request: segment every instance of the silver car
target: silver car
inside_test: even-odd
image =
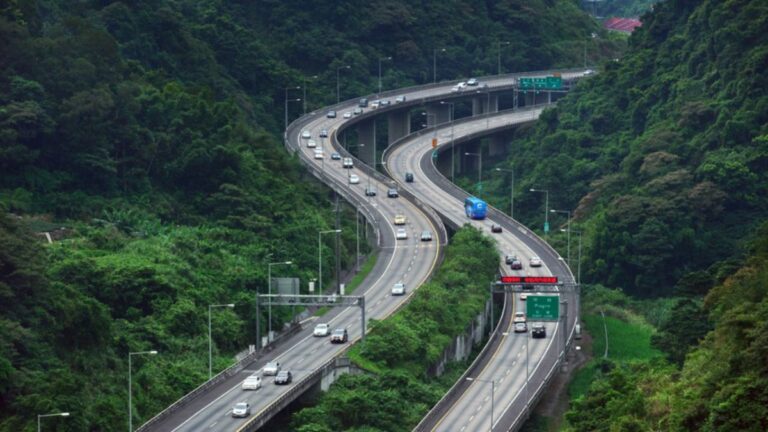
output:
[[[250,405],[246,402],[239,402],[233,407],[232,412],[232,417],[248,417],[251,413],[250,409]]]
[[[267,376],[268,375],[277,375],[281,368],[280,363],[276,361],[273,361],[268,363],[264,366],[263,371],[263,375]]]

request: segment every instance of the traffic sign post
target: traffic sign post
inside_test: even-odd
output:
[[[550,231],[549,226],[549,222],[547,221],[545,221],[544,226],[544,233],[548,233]]]
[[[533,295],[527,297],[526,306],[526,313],[528,320],[553,321],[557,321],[559,318],[559,301],[560,297],[556,295]]]

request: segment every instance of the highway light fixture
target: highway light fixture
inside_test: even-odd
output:
[[[392,59],[391,55],[387,57],[383,57],[378,59],[378,90],[377,97],[381,97],[380,96],[382,89],[382,77],[381,79],[382,71],[382,61],[385,61],[392,60]]]
[[[287,261],[281,262],[268,263],[268,294],[270,295],[272,294],[271,285],[271,267],[275,265],[290,265],[294,263],[291,261]],[[272,300],[270,296],[270,301],[268,305],[268,341],[270,340],[272,331],[271,326],[272,321],[271,306]]]
[[[512,43],[508,41],[497,41],[497,66],[498,64],[497,70],[497,74],[501,76],[501,46],[504,45],[508,46]]]
[[[495,171],[500,172],[507,172],[511,173],[510,199],[510,218],[514,220],[514,186],[515,182],[514,169],[509,169],[495,168]]]
[[[446,52],[446,48],[437,49],[437,48],[433,50],[433,83],[436,83],[436,77],[437,73],[436,68],[436,60],[437,52]]]
[[[307,110],[307,102],[306,104],[307,98],[307,78],[306,75],[303,79],[303,113],[306,114]],[[314,75],[308,78],[314,80],[318,78],[318,75]]]
[[[455,183],[455,163],[454,128],[454,103],[450,102],[442,101],[439,103],[442,105],[449,105],[450,107],[451,134],[451,152],[452,156],[451,161],[452,159],[451,172],[451,179],[452,183]]]
[[[493,432],[492,431],[493,427],[494,409],[494,404],[495,382],[492,380],[488,380],[476,378],[468,377],[465,379],[468,381],[474,381],[486,383],[491,383],[491,405],[490,426],[489,431]]]
[[[479,159],[478,181],[478,196],[480,196],[482,192],[482,153],[481,151],[477,153],[465,152],[465,155],[470,156],[477,156]]]
[[[545,194],[545,206],[544,213],[545,211],[544,232],[544,238],[546,242],[549,230],[548,214],[549,214],[548,204],[549,200],[548,199],[549,191],[542,189],[530,188],[530,192],[536,192]]]
[[[148,351],[134,352],[129,352],[128,357],[128,363],[129,361],[128,370],[128,408],[129,428],[129,432],[133,432],[132,419],[132,356],[141,355],[157,355],[159,351],[153,350]]]
[[[211,324],[212,320],[211,315],[212,317],[212,308],[225,307],[234,308],[235,304],[215,304],[209,305],[208,316],[208,325],[209,347],[209,379],[213,378],[212,377],[212,326]]]
[[[550,213],[562,213],[567,215],[567,229],[566,227],[567,233],[567,259],[570,265],[571,260],[570,247],[571,242],[570,241],[570,231],[571,215],[571,211],[567,210],[562,210],[550,209]]]
[[[51,417],[67,417],[71,414],[68,412],[59,412],[61,413],[56,413],[37,415],[37,432],[41,432],[41,420],[42,418]]]
[[[336,71],[337,85],[337,105],[340,101],[340,76],[339,74],[341,69],[349,69],[352,67],[349,65],[345,65],[343,66],[337,67]]]
[[[329,233],[338,233],[342,232],[341,228],[336,230],[332,230],[320,231],[318,233],[318,290],[321,295],[323,294],[322,287],[322,254],[321,235]]]

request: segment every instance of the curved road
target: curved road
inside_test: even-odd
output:
[[[366,297],[366,317],[380,319],[394,312],[418,286],[426,280],[434,269],[440,250],[439,233],[445,228],[433,224],[424,211],[404,198],[387,198],[386,192],[392,181],[381,181],[379,175],[367,175],[370,169],[362,170],[357,159],[352,170],[342,168],[341,161],[329,159],[333,151],[346,153],[337,147],[336,133],[346,124],[393,110],[411,107],[440,98],[462,97],[467,95],[451,93],[452,82],[387,92],[385,96],[406,95],[408,102],[370,111],[357,118],[346,119],[341,115],[356,108],[354,101],[346,101],[331,108],[337,110],[338,118],[327,118],[324,111],[311,113],[293,123],[286,133],[288,146],[296,151],[311,170],[330,186],[365,207],[379,231],[381,251],[377,265],[355,294]],[[327,338],[311,337],[311,328],[307,328],[273,352],[255,361],[237,375],[210,389],[184,407],[153,423],[144,426],[139,430],[176,431],[231,431],[241,429],[248,419],[235,419],[231,417],[232,408],[236,402],[248,401],[252,408],[252,416],[264,411],[301,379],[342,352],[347,345],[331,345]],[[427,191],[426,175],[418,167],[427,152],[418,153],[419,145],[399,147],[388,161],[391,170],[401,166],[417,174],[418,182],[401,185],[441,213],[451,218],[463,218],[463,206],[433,182],[434,187]],[[260,390],[245,392],[239,388],[242,380],[261,369],[266,362],[274,359],[280,361],[285,369],[293,371],[294,384],[287,386],[275,386],[268,377]],[[347,327],[352,342],[360,337],[360,309],[353,306],[331,314],[317,322],[329,322],[332,328]],[[525,243],[507,231],[498,237],[501,252],[519,251],[518,255],[530,256]],[[512,86],[520,74],[483,79],[491,88]],[[405,215],[408,240],[395,240],[394,215]],[[314,151],[300,135],[306,129],[319,146],[324,147],[324,159],[314,159]],[[494,355],[500,360],[517,362],[520,342]],[[405,282],[408,292],[406,297],[393,297],[390,293],[392,285],[397,282]],[[420,233],[426,230],[433,232],[433,242],[419,242]],[[489,120],[492,128],[496,123],[503,123],[509,114],[501,114]],[[542,358],[544,347],[531,349],[531,358]],[[348,177],[351,172],[360,176],[360,184],[349,184]],[[366,197],[364,191],[369,185],[378,191],[375,197]],[[546,266],[552,267],[552,257],[540,252]],[[477,128],[486,128],[484,120],[467,122]],[[548,342],[556,331],[556,324],[548,325]],[[330,139],[319,138],[321,129],[328,129]],[[580,76],[580,72],[565,72],[564,79]],[[493,378],[514,380],[513,387],[519,388],[519,375],[514,378]],[[547,75],[543,72],[526,74],[525,76]],[[462,129],[455,128],[457,141]],[[547,267],[543,267],[540,274],[548,274]],[[475,224],[488,228],[489,222]],[[500,221],[511,227],[512,221]],[[519,337],[509,337],[510,340],[521,341]],[[439,133],[444,134],[446,129],[444,124]],[[468,431],[473,420],[467,420]],[[395,178],[402,179],[402,175],[395,173]],[[461,400],[474,399],[471,395]]]
[[[439,431],[473,431],[488,427],[491,415],[491,388],[495,387],[493,400],[494,408],[493,423],[500,430],[507,430],[525,409],[526,400],[533,397],[547,372],[552,368],[562,345],[562,329],[559,323],[551,322],[545,324],[548,336],[544,339],[530,339],[530,332],[514,334],[513,325],[500,329],[504,340],[492,355],[492,359],[473,378],[464,391],[455,401],[447,401],[446,409],[428,429]],[[572,282],[572,276],[558,255],[546,246],[529,231],[498,211],[489,211],[489,217],[481,221],[471,220],[465,216],[463,200],[468,194],[454,186],[434,169],[432,154],[432,133],[423,133],[401,142],[385,154],[386,166],[391,175],[405,188],[434,208],[444,218],[456,226],[470,224],[488,233],[496,239],[500,255],[514,254],[523,260],[524,270],[512,271],[502,262],[500,266],[506,269],[505,273],[519,275],[556,275],[563,281]],[[543,109],[535,108],[513,112],[504,112],[482,118],[459,121],[454,125],[444,124],[435,129],[440,144],[449,143],[452,133],[455,142],[493,130],[536,120]],[[569,301],[569,328],[571,328],[575,309],[572,292],[561,294],[561,299]],[[529,261],[532,256],[540,256],[545,263],[541,268],[530,268]],[[513,303],[515,311],[525,311],[525,303],[518,295]],[[500,234],[490,234],[493,222],[507,228]],[[411,183],[401,182],[407,172],[414,173],[415,180]],[[528,389],[526,383],[527,374],[531,378]],[[440,146],[437,151],[450,151]],[[543,290],[556,291],[555,287]]]

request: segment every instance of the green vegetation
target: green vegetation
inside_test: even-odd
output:
[[[686,357],[681,369],[677,365],[655,358],[650,360],[625,362],[600,361],[596,363],[596,371],[586,371],[596,377],[585,395],[573,390],[577,397],[567,416],[569,427],[565,430],[613,430],[616,426],[621,430],[640,430],[763,431],[768,423],[768,363],[764,360],[767,352],[768,316],[768,224],[764,224],[751,248],[752,252],[745,265],[706,295],[704,306],[715,327]]]
[[[433,279],[416,291],[408,304],[389,318],[374,323],[364,342],[359,343],[350,350],[349,357],[368,373],[344,376],[321,397],[317,406],[303,409],[292,417],[292,429],[300,432],[317,431],[368,430],[411,430],[453,383],[466,365],[451,365],[447,374],[436,380],[429,372],[456,336],[463,333],[468,323],[482,310],[487,299],[487,287],[485,282],[495,277],[498,259],[493,241],[471,226],[466,226],[455,234],[447,249],[444,263]]]
[[[764,64],[768,35],[761,20],[768,15],[768,4],[758,1],[663,1],[645,19],[645,25],[629,39],[629,52],[619,60],[603,64],[599,74],[584,80],[553,109],[546,111],[535,126],[519,129],[512,158],[497,167],[516,170],[516,216],[530,226],[541,227],[543,195],[525,192],[531,187],[548,189],[551,208],[573,209],[575,229],[583,230],[583,279],[621,288],[638,298],[677,295],[700,297],[734,270],[733,262],[741,258],[745,243],[768,213],[768,172],[765,162],[768,157],[768,95]],[[500,208],[509,208],[509,175],[487,174],[491,202]],[[554,229],[566,223],[563,214],[550,214]]]
[[[650,11],[655,4],[663,0],[600,0],[593,2],[590,0],[580,0],[584,10],[598,17],[610,17],[614,16],[625,17],[639,17]]]

